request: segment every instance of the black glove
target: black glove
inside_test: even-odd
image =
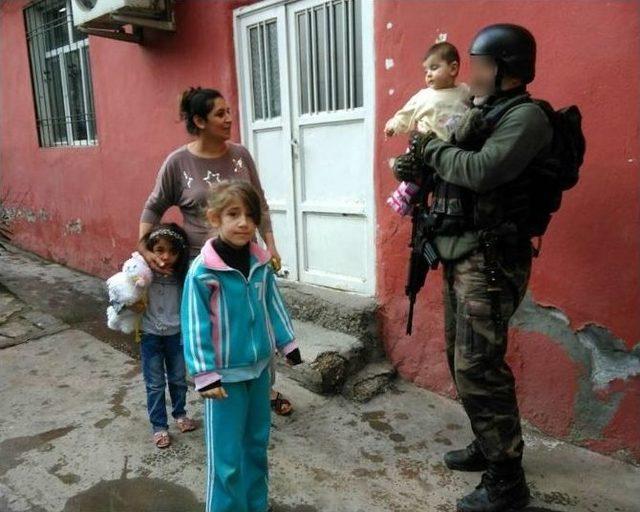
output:
[[[422,176],[432,170],[424,164],[424,150],[428,142],[436,137],[432,131],[425,134],[418,132],[413,132],[409,140],[409,145],[406,153],[397,157],[394,162],[393,170],[394,176],[398,181],[418,182]]]
[[[302,360],[300,350],[297,348],[295,349],[285,356],[287,360],[290,364],[294,366],[302,363]]]
[[[434,132],[421,133],[421,132],[414,131],[411,134],[409,141],[409,148],[410,152],[414,155],[417,161],[422,164],[424,160],[424,151],[427,144],[433,139],[437,138]]]
[[[419,174],[419,170],[415,162],[415,159],[411,153],[406,153],[396,157],[393,166],[393,174],[397,181],[402,182],[415,182]]]

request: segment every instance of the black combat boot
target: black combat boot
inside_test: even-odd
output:
[[[527,505],[530,499],[530,493],[525,478],[524,473],[519,460],[506,464],[489,464],[489,468],[483,475],[480,483],[473,492],[458,501],[456,512],[504,512],[522,509]]]
[[[488,465],[487,460],[481,450],[478,442],[475,440],[464,449],[451,451],[447,452],[444,457],[444,462],[449,469],[460,471],[482,471],[487,469]]]

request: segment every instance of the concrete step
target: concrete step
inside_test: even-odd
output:
[[[377,316],[377,304],[374,298],[347,292],[282,280],[278,283],[292,317],[303,322],[310,322],[326,329],[340,333],[344,333],[360,340],[368,358],[374,359],[383,356],[380,340]]]
[[[294,320],[294,328],[304,362],[294,367],[287,366],[282,358],[278,358],[277,370],[311,391],[320,394],[342,394],[358,402],[365,402],[389,388],[396,374],[392,366],[387,361],[370,362],[364,343],[356,337],[343,333],[327,329],[313,323]]]
[[[347,398],[360,403],[365,403],[388,390],[392,387],[397,376],[397,371],[389,361],[382,361],[370,363],[355,374],[348,377],[342,390],[342,394]]]
[[[283,364],[278,365],[281,371],[311,391],[323,394],[341,394],[355,401],[365,402],[390,388],[397,372],[386,360],[380,336],[377,314],[377,304],[374,298],[332,289],[280,280],[279,285],[294,321],[305,364],[290,368]]]
[[[313,323],[293,320],[296,336],[304,362],[294,367],[288,367],[282,358],[278,358],[278,370],[311,391],[321,394],[333,394],[340,393],[347,379],[359,371],[366,363],[364,345],[361,340],[347,334],[327,329]]]

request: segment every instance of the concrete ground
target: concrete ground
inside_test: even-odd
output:
[[[202,430],[182,435],[172,426],[173,446],[161,452],[152,445],[146,412],[144,387],[134,346],[102,329],[103,297],[95,279],[11,250],[0,255],[0,321],[0,377],[0,512],[186,512],[203,510],[205,464]],[[470,436],[465,416],[459,404],[401,381],[395,389],[362,406],[340,397],[327,398],[313,394],[281,376],[277,388],[293,400],[297,411],[289,418],[273,417],[271,452],[271,494],[276,512],[454,511],[456,499],[475,485],[480,476],[449,471],[441,462],[444,451],[468,443]],[[525,466],[534,497],[530,511],[640,512],[640,468],[545,437],[527,428]],[[189,412],[199,420],[202,416],[202,402],[195,392],[189,392]]]

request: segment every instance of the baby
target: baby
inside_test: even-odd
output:
[[[439,42],[430,47],[425,56],[423,63],[427,88],[422,89],[411,98],[385,125],[385,135],[390,137],[398,133],[406,133],[416,130],[422,133],[432,132],[438,137],[444,140],[448,139],[461,119],[469,108],[470,96],[469,87],[465,84],[455,84],[460,68],[460,56],[455,46],[447,42]],[[409,213],[411,196],[419,189],[416,185],[403,182],[387,201],[394,210],[402,215]]]

